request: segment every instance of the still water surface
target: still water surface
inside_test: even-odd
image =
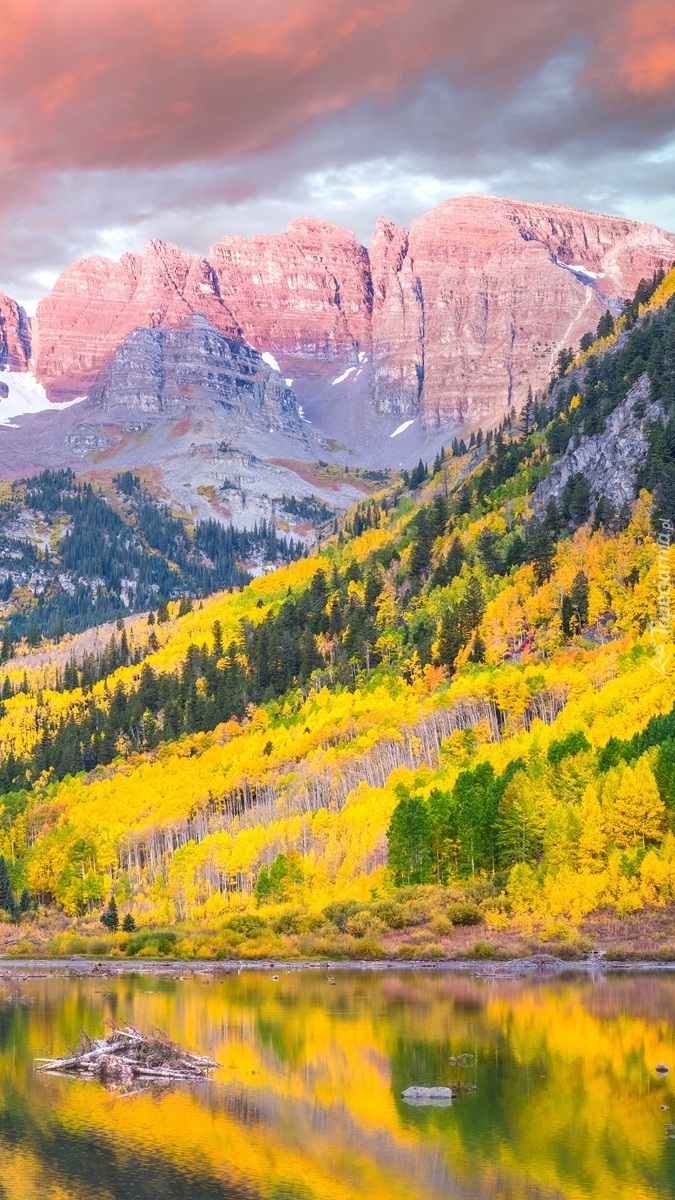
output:
[[[675,1070],[660,1080],[653,1068],[661,1059],[675,1068],[675,978],[664,975],[542,980],[479,979],[445,972],[337,972],[331,985],[324,971],[281,972],[276,982],[269,971],[180,980],[130,976],[114,979],[44,979],[0,985],[0,1200],[418,1200],[662,1200],[675,1197],[675,1140],[665,1126],[675,1121]],[[113,1095],[97,1083],[35,1075],[34,1057],[61,1053],[76,1043],[81,1029],[98,1036],[110,1020],[163,1028],[181,1043],[215,1057],[222,1065],[211,1083],[180,1087],[162,1094]],[[409,1108],[399,1096],[410,1085],[444,1085],[460,1078],[478,1088],[446,1108]],[[447,1060],[462,1053],[476,1056],[469,1068],[455,1068]]]

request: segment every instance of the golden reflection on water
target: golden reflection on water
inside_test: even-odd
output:
[[[5,1200],[250,1200],[425,1200],[442,1196],[481,1200],[660,1200],[675,1197],[675,1143],[665,1127],[675,1119],[675,975],[489,981],[440,971],[337,972],[332,986],[323,971],[280,972],[275,982],[272,970],[179,980],[132,976],[116,979],[38,979],[20,984],[21,999],[9,998],[16,984],[0,984],[0,1196]],[[57,1055],[76,1043],[82,1029],[97,1036],[108,1020],[160,1027],[181,1043],[214,1056],[222,1066],[211,1083],[125,1098],[108,1093],[97,1083],[35,1075],[34,1057]],[[408,1108],[399,1096],[406,1086],[450,1084],[458,1078],[479,1088],[446,1108]],[[475,1055],[474,1065],[457,1069],[447,1059],[466,1052]],[[663,1080],[653,1070],[661,1060],[674,1068]]]

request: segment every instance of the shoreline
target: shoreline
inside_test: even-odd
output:
[[[560,959],[550,955],[536,955],[505,960],[412,960],[404,962],[392,959],[354,961],[350,960],[190,960],[167,959],[121,960],[68,958],[64,959],[22,959],[0,958],[0,983],[5,979],[64,978],[95,979],[133,975],[183,980],[187,977],[213,977],[239,975],[249,971],[254,972],[274,971],[280,973],[294,973],[312,971],[446,972],[471,973],[482,978],[545,978],[573,974],[588,975],[662,972],[675,972],[675,962],[645,959],[633,961],[607,960],[599,956],[589,960],[573,961]]]

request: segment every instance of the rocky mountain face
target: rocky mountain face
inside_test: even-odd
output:
[[[581,438],[579,444],[570,446],[565,454],[552,465],[549,475],[537,488],[534,498],[534,508],[541,513],[551,499],[560,502],[567,484],[575,476],[582,475],[589,485],[592,508],[603,498],[617,514],[633,503],[637,495],[637,476],[647,457],[650,423],[664,419],[665,411],[663,401],[652,396],[648,374],[644,373],[630,390],[624,401],[609,416],[602,431],[596,435]]]
[[[31,350],[31,335],[29,321],[23,309],[9,297],[0,292],[0,370],[24,371],[28,369]]]
[[[379,230],[374,245],[382,264],[382,242],[401,247],[380,270],[377,288],[380,313],[374,347],[376,400],[386,405],[391,384],[405,406],[399,411],[413,416],[417,408],[410,388],[401,395],[399,380],[421,378],[419,405],[426,424],[441,424],[451,418],[465,425],[491,424],[512,405],[519,411],[531,386],[535,392],[545,387],[560,348],[577,344],[583,333],[595,328],[602,312],[634,293],[636,284],[675,257],[675,236],[619,218],[603,217],[570,209],[469,196],[447,202],[413,222],[406,242],[404,231],[391,231],[385,240]]]
[[[33,354],[37,378],[45,385],[52,399],[64,400],[88,393],[117,348],[136,329],[178,325],[200,312],[213,327],[228,336],[241,340],[241,330],[220,297],[213,267],[201,257],[182,252],[176,246],[152,240],[142,254],[124,254],[118,263],[102,257],[92,257],[76,263],[63,272],[50,295],[40,302],[33,324]]]
[[[90,406],[109,415],[125,411],[132,417],[182,417],[191,410],[203,410],[205,403],[235,413],[238,419],[269,428],[274,425],[295,428],[300,425],[293,394],[279,373],[263,361],[260,354],[237,337],[229,337],[214,329],[205,316],[195,313],[179,326],[135,329],[116,350],[102,371],[90,394]]]
[[[213,246],[207,256],[213,266],[222,300],[235,315],[247,339],[258,348],[286,360],[304,359],[334,362],[357,361],[357,352],[370,349],[371,333],[372,286],[368,254],[350,230],[321,221],[303,218],[292,221],[284,234],[254,237],[251,241],[238,237],[226,237]]]
[[[331,389],[330,402],[339,409],[358,372],[367,374],[368,396],[379,412],[420,420],[427,429],[495,423],[510,406],[521,407],[529,388],[543,389],[558,353],[596,325],[601,313],[632,294],[639,280],[675,260],[675,236],[648,225],[557,207],[472,196],[451,200],[413,222],[409,231],[384,220],[379,220],[368,252],[348,229],[317,220],[297,219],[284,234],[222,239],[202,258],[156,240],[141,254],[126,254],[118,263],[96,256],[69,267],[39,306],[33,325],[33,353],[36,375],[52,399],[66,399],[92,391],[102,369],[133,330],[175,326],[200,312],[217,332],[276,355],[284,373],[298,383],[320,377]]]

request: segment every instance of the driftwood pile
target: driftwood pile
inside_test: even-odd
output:
[[[147,1036],[133,1026],[127,1025],[122,1029],[113,1029],[105,1039],[91,1039],[85,1034],[76,1050],[67,1057],[54,1059],[38,1059],[40,1071],[62,1075],[82,1075],[98,1079],[104,1083],[119,1087],[138,1080],[141,1084],[164,1083],[180,1080],[194,1080],[208,1078],[218,1064],[209,1058],[192,1054],[178,1046],[159,1029]]]

